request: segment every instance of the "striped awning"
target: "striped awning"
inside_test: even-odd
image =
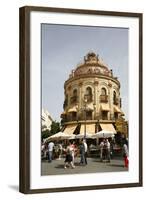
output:
[[[119,107],[115,106],[114,107],[114,112],[121,113],[121,111]]]
[[[101,123],[100,125],[102,129],[102,130],[111,132],[116,133],[116,131],[113,125],[111,124],[105,124]]]
[[[68,125],[63,132],[67,134],[68,134],[72,135],[75,130],[77,126],[78,125]]]
[[[76,135],[76,138],[82,138],[86,135],[87,139],[88,138],[91,138],[95,137],[95,124],[86,124],[86,134],[85,133],[85,124],[82,124],[80,128],[80,134]]]
[[[109,104],[103,103],[101,105],[101,110],[105,111],[109,111],[110,109],[109,108]]]

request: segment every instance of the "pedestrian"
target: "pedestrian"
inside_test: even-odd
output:
[[[88,164],[87,161],[87,154],[88,148],[85,138],[83,141],[85,152],[85,164],[87,165]]]
[[[54,143],[53,142],[49,142],[48,147],[48,162],[52,162],[53,153]]]
[[[107,162],[110,162],[110,156],[111,152],[110,147],[110,143],[106,137],[106,150]]]
[[[100,148],[100,160],[102,163],[103,159],[103,152],[104,144],[104,140],[102,140],[99,146]]]
[[[129,154],[128,149],[128,144],[126,140],[123,145],[123,151],[124,163],[124,167],[128,168],[129,162],[128,158]]]
[[[106,139],[104,137],[103,141],[103,145],[102,158],[104,160],[106,160],[107,156],[107,152],[106,143]]]
[[[75,156],[75,154],[76,148],[75,141],[72,141],[71,143],[72,151],[72,155],[73,161],[72,161],[74,165]]]
[[[58,152],[59,154],[58,159],[61,160],[63,148],[62,145],[61,141],[58,145],[58,150],[59,148]]]
[[[70,168],[75,168],[75,167],[73,163],[73,158],[72,154],[73,150],[71,143],[69,141],[69,143],[65,151],[66,151],[66,155],[64,167],[66,169],[68,165],[72,167]]]
[[[79,145],[80,151],[80,155],[81,157],[80,164],[85,165],[87,165],[87,145],[85,140],[82,140],[80,146]]]

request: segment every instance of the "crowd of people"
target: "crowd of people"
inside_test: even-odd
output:
[[[64,166],[65,170],[67,167],[75,168],[75,157],[78,156],[80,157],[80,161],[79,164],[84,166],[88,164],[87,159],[88,152],[89,148],[87,144],[85,139],[83,139],[77,144],[76,145],[75,141],[69,141],[65,144],[61,143],[63,142],[58,142],[57,144],[51,141],[47,144],[42,144],[42,147],[43,157],[47,157],[48,161],[48,162],[52,162],[53,159],[57,159],[59,160],[64,159]],[[109,138],[103,138],[100,142],[99,146],[100,160],[102,162],[111,162],[111,160],[113,152],[113,147],[112,142],[107,139]],[[124,163],[124,167],[128,168],[128,156],[129,158],[128,151],[128,144],[126,140],[123,143],[122,152]]]

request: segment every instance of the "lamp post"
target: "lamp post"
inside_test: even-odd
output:
[[[97,132],[99,132],[99,121],[100,117],[98,112],[97,117]]]
[[[87,103],[87,99],[88,98],[84,97],[84,106],[85,118],[84,131],[84,139],[86,139],[86,115]]]

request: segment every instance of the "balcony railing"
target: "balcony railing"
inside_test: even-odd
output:
[[[84,95],[84,99],[88,100],[87,101],[87,103],[89,103],[93,101],[93,95],[91,93],[90,95],[86,94]]]
[[[119,99],[117,98],[116,97],[113,101],[113,102],[114,105],[118,105],[119,103]]]
[[[103,103],[107,103],[108,101],[108,95],[100,95],[100,102]]]
[[[74,104],[78,102],[78,97],[76,96],[72,96],[70,99],[70,104]]]

